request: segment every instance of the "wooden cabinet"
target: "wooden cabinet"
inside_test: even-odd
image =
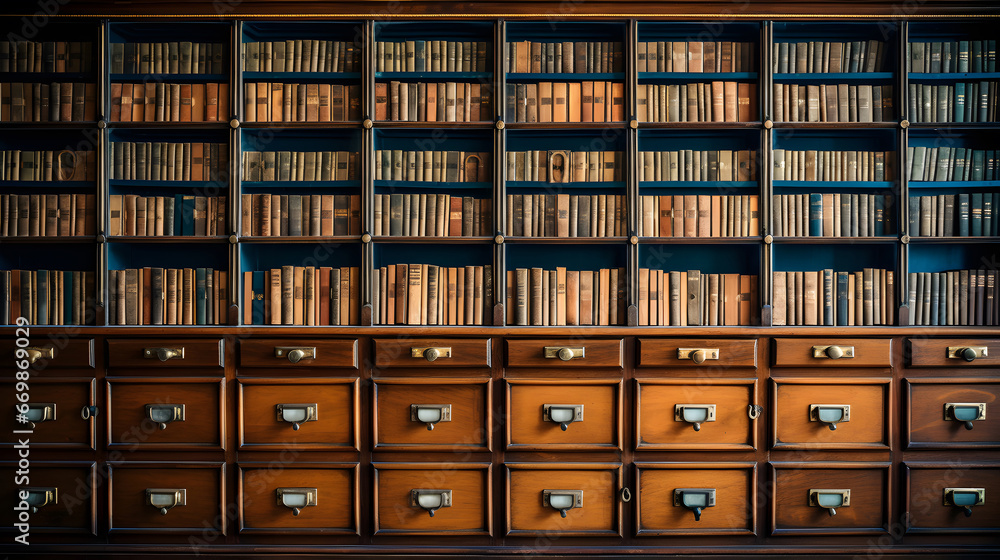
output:
[[[753,450],[756,446],[756,422],[759,415],[756,393],[756,380],[713,380],[639,379],[637,383],[635,402],[636,414],[636,448],[641,449],[711,450]]]
[[[227,440],[225,429],[226,394],[224,381],[210,378],[148,378],[132,377],[107,380],[107,444],[109,448],[150,449],[223,449]]]
[[[33,379],[30,384],[30,400],[26,403],[29,409],[29,418],[36,418],[31,426],[17,423],[13,414],[5,415],[0,420],[0,428],[4,433],[13,434],[14,430],[31,429],[31,447],[94,450],[95,446],[95,423],[98,419],[91,414],[91,407],[96,405],[96,379],[89,378],[63,377]],[[2,383],[7,410],[14,410],[18,403],[16,398],[15,383]]]
[[[517,380],[507,380],[507,411],[506,424],[508,449],[534,449],[567,450],[620,449],[622,435],[621,382],[612,380],[583,380],[572,382],[557,380]]]
[[[889,400],[890,380],[854,378],[834,380],[823,378],[772,378],[773,447],[791,449],[888,449],[891,418]]]
[[[248,373],[254,371],[248,368],[267,368],[279,370],[321,368],[335,368],[358,369],[358,341],[354,339],[329,339],[291,338],[289,339],[251,339],[239,341],[240,368]]]
[[[620,497],[622,486],[621,464],[557,463],[519,463],[506,465],[506,526],[508,535],[617,536],[621,535],[621,520],[622,508]]]
[[[755,463],[636,463],[637,536],[690,535],[728,535],[755,534],[757,525],[756,510],[757,471]]]
[[[16,462],[0,462],[0,474],[14,483],[8,502],[18,518],[16,522],[28,524],[29,543],[47,539],[46,534],[68,534],[88,537],[97,534],[98,495],[91,490],[98,485],[98,468],[96,463],[69,461],[31,461],[28,471]],[[41,533],[41,538],[32,538],[32,533]]]
[[[491,465],[480,463],[377,463],[373,465],[375,473],[373,501],[375,516],[375,534],[452,536],[459,535],[492,535],[492,498]]]
[[[950,448],[954,449],[993,448],[1000,446],[1000,379],[994,378],[978,378],[955,377],[951,378],[907,378],[903,385],[904,407],[904,440],[908,448]],[[991,415],[992,410],[998,411]]]
[[[285,465],[279,470],[267,464],[240,463],[238,476],[240,501],[240,534],[337,534],[354,535],[358,533],[360,520],[359,465],[353,464],[297,463]]]
[[[880,534],[885,532],[891,505],[889,490],[890,484],[889,465],[884,463],[822,462],[805,463],[770,463],[770,470],[773,483],[771,494],[772,535],[819,535]]]
[[[303,379],[243,378],[237,381],[239,396],[239,444],[241,449],[358,449],[360,421],[359,380],[350,378],[338,379]]]
[[[1000,529],[1000,502],[992,498],[1000,491],[1000,468],[995,464],[984,464],[970,463],[959,466],[939,463],[905,463],[904,468],[904,480],[903,493],[908,523],[906,530],[911,533],[960,533],[970,535],[995,535]]]
[[[486,451],[490,450],[492,431],[492,416],[490,408],[492,392],[490,382],[479,379],[436,379],[420,377],[416,378],[380,379],[374,382],[373,428],[375,449],[387,449],[461,451]]]
[[[111,533],[174,534],[200,535],[207,528],[226,534],[228,526],[224,512],[226,501],[225,464],[203,463],[138,462],[124,462],[108,465],[108,478],[110,501],[108,526]]]

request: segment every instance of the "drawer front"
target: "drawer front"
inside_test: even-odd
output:
[[[131,339],[129,340],[107,340],[108,362],[110,368],[133,368],[138,371],[124,373],[144,374],[147,369],[193,368],[206,369],[219,369],[218,375],[224,366],[224,339],[199,340],[181,339],[168,340],[158,339]]]
[[[506,364],[511,367],[562,368],[582,368],[609,367],[622,368],[623,343],[622,339],[536,339],[530,340],[506,339]],[[559,351],[564,348],[577,355],[582,353],[582,357],[572,357],[566,361],[559,357]],[[551,357],[546,357],[546,348],[548,348]],[[569,357],[568,353],[563,356]]]
[[[39,336],[29,336],[27,345],[23,348],[15,344],[16,338],[10,338],[0,343],[0,347],[5,358],[0,366],[0,372],[13,371],[13,367],[19,367],[26,365],[35,371],[59,369],[95,369],[95,353],[94,338],[55,339]],[[18,329],[14,336],[22,334],[22,330]],[[27,360],[26,364],[16,363],[22,360]]]
[[[215,529],[225,536],[227,528],[223,507],[225,500],[225,465],[214,463],[120,463],[108,465],[111,503],[109,528],[111,532],[203,534],[207,529]],[[172,495],[176,491],[182,491],[183,504]],[[165,505],[159,507],[148,502]]]
[[[252,380],[240,379],[238,383],[240,398],[240,449],[356,449],[359,436],[359,392],[357,379],[291,380],[268,379]]]
[[[620,449],[622,424],[621,382],[616,380],[595,380],[567,382],[544,380],[507,380],[507,408],[508,414],[506,435],[508,449],[556,449],[569,450],[592,449]]]
[[[357,534],[359,518],[358,464],[319,464],[297,463],[284,466],[280,471],[267,465],[241,464],[239,479],[242,499],[240,533],[294,534]]]
[[[621,464],[554,463],[506,464],[507,502],[507,534],[513,536],[543,535],[582,536],[621,536],[621,504],[619,498],[621,483]],[[558,505],[572,504],[563,517]]]
[[[778,367],[820,367],[824,368],[889,367],[891,358],[891,339],[851,339],[831,338],[809,339],[785,339],[779,338],[774,340],[775,347],[774,358],[774,365]],[[834,359],[838,352],[827,347],[836,347],[843,353],[841,357]],[[816,358],[816,352],[821,355]]]
[[[957,368],[974,367],[1000,367],[1000,339],[987,339],[961,338],[959,339],[909,339],[909,365],[913,367],[953,367]]]
[[[907,500],[908,533],[976,533],[986,536],[1000,531],[1000,464],[962,465],[958,467],[946,464],[906,464],[905,468],[905,485],[904,490]]]
[[[658,380],[638,380],[637,385],[637,449],[751,450],[756,447],[755,420],[759,414],[756,405],[756,382],[752,380],[727,382],[709,381],[698,383]]]
[[[637,532],[638,536],[725,534],[755,534],[756,470],[754,464],[732,464],[720,463],[698,464],[672,463],[667,464],[646,463],[637,465],[638,502],[637,507],[638,523]]]
[[[358,339],[313,340],[291,339],[247,339],[239,342],[239,364],[241,368],[271,368],[283,370],[301,368],[343,368],[358,369]]]
[[[492,535],[491,465],[484,463],[375,463],[375,486],[374,505],[376,534],[422,535]],[[429,514],[435,505],[442,506],[446,503],[450,505],[434,509],[434,515]]]
[[[402,339],[394,338],[377,338],[373,340],[375,359],[375,367],[379,369],[390,368],[408,368],[491,367],[491,348],[490,339],[459,339],[413,338]]]
[[[889,449],[889,379],[850,379],[849,383],[825,379],[785,379],[777,380],[772,378],[772,441],[775,449]],[[850,407],[845,411],[839,407]]]
[[[914,448],[1000,448],[1000,378],[972,378],[924,379],[916,378],[905,380],[904,392],[906,407],[904,414],[907,425],[904,431],[907,447]],[[953,404],[963,408],[956,416]],[[962,418],[976,418],[969,421]]]
[[[96,463],[50,463],[31,460],[30,475],[18,474],[18,463],[8,462],[0,463],[0,473],[5,481],[13,481],[15,486],[4,489],[9,496],[8,503],[13,510],[13,514],[8,514],[8,531],[14,526],[15,520],[23,511],[29,511],[27,540],[29,544],[35,544],[36,540],[30,533],[61,533],[96,534],[96,492],[90,491],[97,486]],[[19,529],[14,536],[21,536]],[[37,511],[30,511],[33,506]]]
[[[884,533],[888,518],[888,463],[771,463],[773,485],[772,498],[773,535],[818,534],[855,534]],[[834,507],[835,515],[820,504],[835,505],[840,498],[832,491],[850,490],[847,507]],[[810,497],[814,491],[822,491],[813,497],[812,502],[816,505],[810,505]]]
[[[137,449],[222,449],[225,440],[222,431],[224,424],[224,381],[192,379],[181,380],[163,379],[135,380],[129,379],[109,379],[107,386],[108,413],[107,418],[108,433],[107,442],[109,447],[125,447]],[[168,415],[174,420],[162,422],[151,419],[151,415],[157,419]],[[173,412],[183,404],[183,417]]]
[[[73,449],[95,449],[94,417],[89,407],[95,405],[95,379],[64,378],[52,379],[34,378],[29,383],[28,415],[39,418],[33,425],[16,422],[14,414],[4,414],[0,420],[0,429],[5,434],[13,434],[14,430],[32,429],[31,446]],[[16,398],[16,386],[13,382],[4,386],[4,410],[12,410],[20,404]],[[14,441],[14,435],[8,435],[4,441]]]
[[[490,382],[481,380],[437,380],[425,379],[383,379],[374,383],[375,400],[374,417],[375,447],[379,449],[445,450],[452,451],[485,451],[490,449],[491,424],[490,409],[491,397]]]
[[[707,369],[724,375],[729,368],[756,368],[757,343],[755,339],[746,340],[732,339],[667,339],[639,338],[638,365],[644,367],[684,368]]]

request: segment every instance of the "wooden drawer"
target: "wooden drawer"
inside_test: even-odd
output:
[[[1000,339],[982,339],[970,338],[948,339],[918,339],[912,338],[908,340],[909,346],[909,366],[914,367],[953,367],[957,368],[974,367],[1000,367]],[[971,361],[964,358],[962,353],[968,349],[973,349],[975,355]],[[984,357],[982,349],[986,350]]]
[[[636,463],[638,536],[670,535],[691,535],[756,534],[756,467],[754,463]],[[707,507],[700,508],[697,520],[695,508],[704,496]]]
[[[756,380],[717,380],[637,380],[637,394],[636,445],[638,449],[751,450],[756,448],[755,421],[759,414],[756,396]],[[685,420],[685,407],[690,421]],[[699,422],[703,414],[706,420]]]
[[[4,441],[15,442],[14,430],[34,430],[30,437],[32,448],[95,449],[95,420],[89,407],[95,405],[95,378],[62,378],[48,379],[37,376],[29,381],[29,413],[45,419],[35,422],[34,426],[17,422],[13,413],[0,416],[0,429],[5,434]],[[5,410],[13,410],[20,404],[15,397],[16,385],[12,382],[3,386],[3,406]]]
[[[778,367],[803,367],[842,368],[867,367],[889,367],[891,360],[891,339],[847,339],[832,337],[828,338],[804,339],[775,339],[774,365]],[[837,359],[831,359],[823,348],[836,345],[844,352],[844,356]],[[814,357],[815,352],[822,353],[821,357]]]
[[[773,484],[771,499],[772,535],[791,535],[824,534],[831,535],[885,533],[889,517],[888,481],[889,463],[823,463],[770,463]],[[836,515],[830,515],[829,510],[816,504],[816,498],[811,499],[814,490],[822,490],[826,496],[833,490],[850,490],[849,507],[835,507]],[[819,496],[819,500],[825,500],[825,496]]]
[[[622,411],[621,382],[617,380],[581,380],[567,381],[545,380],[507,380],[507,409],[506,436],[508,449],[549,449],[572,450],[595,449],[621,449],[622,435]]]
[[[138,370],[133,372],[118,372],[125,373],[145,374],[147,369],[196,368],[204,370],[213,369],[222,369],[224,365],[224,339],[219,339],[130,339],[126,340],[107,340],[109,368],[126,368]],[[167,352],[159,352],[165,348]],[[160,358],[167,357],[166,361]],[[217,374],[222,375],[221,370]]]
[[[889,396],[890,379],[851,378],[846,380],[822,378],[793,379],[789,378],[772,379],[771,411],[773,415],[772,440],[774,449],[888,449],[891,423]],[[827,419],[845,417],[847,421],[824,422],[824,415]],[[849,406],[845,414],[836,407]]]
[[[904,420],[906,424],[904,428],[905,444],[909,448],[1000,448],[1000,378],[906,378],[903,392],[905,400]],[[965,412],[978,415],[975,408],[980,407],[984,419],[970,420],[972,429],[967,429],[966,422],[955,418],[951,404],[964,405]],[[963,417],[960,410],[959,418]]]
[[[227,530],[227,518],[224,514],[225,494],[225,465],[220,463],[172,463],[133,462],[129,463],[108,463],[110,491],[109,528],[111,533],[125,532],[155,534],[178,533],[203,535],[209,529],[225,535]],[[173,491],[180,492],[183,503],[167,508],[166,514],[148,502],[173,504]]]
[[[460,379],[404,378],[400,379],[382,379],[374,383],[374,444],[377,449],[393,449],[463,451],[488,451],[491,447],[492,428],[490,410],[492,400],[491,381],[478,379]]]
[[[621,504],[619,494],[622,487],[621,463],[516,463],[506,465],[507,506],[506,533],[512,536],[544,535],[549,536],[621,536]],[[553,506],[547,491],[556,491],[556,499],[575,506],[565,510],[566,517],[562,517],[561,510]]]
[[[410,368],[491,367],[491,348],[490,339],[395,338],[375,338],[373,342],[376,369],[394,368]],[[429,352],[428,349],[436,349],[436,352]]]
[[[757,340],[723,339],[667,339],[639,338],[638,343],[638,365],[644,367],[691,368],[709,370],[724,375],[731,368],[755,368],[757,364],[756,358]],[[698,349],[706,352],[697,353]]]
[[[491,465],[487,463],[373,463],[375,475],[374,489],[375,533],[403,535],[492,535]],[[423,499],[438,504],[442,502],[451,504],[435,510],[433,515],[416,501]]]
[[[225,381],[213,379],[113,378],[107,382],[107,401],[108,405],[107,424],[108,430],[107,443],[110,448],[125,447],[132,449],[224,449]],[[160,414],[176,416],[176,420],[161,423],[151,419],[150,415],[159,418]],[[182,405],[183,418],[173,414],[174,409]]]
[[[951,464],[907,463],[903,465],[905,476],[904,491],[908,524],[907,531],[911,533],[967,533],[985,536],[993,534],[995,538],[1000,530],[1000,463],[984,464],[962,464],[958,466]],[[966,515],[965,507],[955,505],[956,496],[951,489],[958,489],[957,501],[961,504],[968,500],[977,504],[969,507],[970,515]],[[980,490],[984,492],[982,502],[971,491]]]
[[[327,379],[239,379],[238,384],[240,408],[239,419],[239,444],[241,449],[357,449],[359,438],[359,380],[331,378]]]
[[[247,339],[239,342],[239,367],[244,368],[271,368],[284,370],[302,368],[358,368],[358,339],[307,339]],[[294,350],[303,350],[299,354]]]
[[[506,359],[508,367],[565,368],[618,368],[622,367],[623,339],[591,339],[536,339],[530,340],[506,339]],[[578,351],[582,349],[583,356],[564,360],[558,357],[558,351],[563,348]],[[551,357],[546,357],[546,348],[550,348]]]
[[[95,369],[95,353],[94,338],[66,338],[61,335],[54,334],[49,336],[27,336],[29,344],[23,348],[16,345],[16,338],[9,338],[0,343],[0,351],[4,357],[0,366],[0,372],[8,373],[26,366],[36,371],[59,369]],[[24,334],[22,329],[15,329],[14,337]],[[25,359],[26,363],[17,363]]]
[[[33,545],[39,540],[32,533],[59,533],[96,534],[96,492],[91,490],[97,488],[96,463],[86,462],[46,462],[31,460],[29,475],[18,474],[19,466],[14,462],[0,463],[0,472],[6,485],[13,481],[13,486],[5,486],[9,506],[6,529],[9,533],[14,527],[14,536],[25,534],[15,525],[17,516],[26,510],[29,514],[26,544]],[[37,507],[37,511],[32,512],[31,507]],[[27,492],[23,497],[21,491]]]
[[[244,463],[239,466],[240,524],[240,533],[289,534],[358,534],[359,516],[358,464],[291,463],[278,470],[267,464]]]

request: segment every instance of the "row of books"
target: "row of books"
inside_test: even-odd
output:
[[[243,70],[249,72],[360,72],[362,65],[362,48],[352,42],[317,39],[294,39],[296,40],[248,42],[241,43],[241,58]]]
[[[908,274],[908,301],[910,324],[931,326],[944,325],[1000,326],[1000,308],[997,304],[997,287],[1000,283],[997,270],[971,269],[969,270],[953,270],[942,272],[912,272]]]
[[[754,51],[754,43],[748,42],[718,41],[641,41],[637,43],[637,72],[683,72],[704,73],[727,72],[756,72],[756,57]]]
[[[892,68],[893,64],[887,63],[886,48],[884,41],[873,40],[847,41],[843,42],[835,41],[775,42],[773,49],[772,69],[774,73],[835,73],[882,72]]]
[[[242,175],[243,181],[259,182],[280,181],[344,181],[358,179],[359,152],[336,151],[244,151],[242,157]]]
[[[404,41],[376,41],[375,72],[489,72],[493,70],[488,66],[490,43],[483,41],[408,40]]]
[[[535,194],[515,195],[507,194],[506,232],[513,236],[536,237],[610,237],[627,235],[627,217],[626,197],[622,195],[603,195]]]
[[[299,84],[275,82],[244,83],[244,119],[249,122],[331,122],[361,119],[361,85],[325,84]]]
[[[48,42],[6,40],[0,42],[0,72],[47,72],[51,73],[62,72],[91,72],[93,57],[93,42],[63,41]]]
[[[360,296],[361,276],[359,267],[326,267],[285,265],[275,269],[243,272],[243,324],[268,325],[360,325]]]
[[[842,150],[803,150],[773,149],[772,156],[774,173],[773,180],[778,181],[891,181],[895,180],[894,168],[895,152]]]
[[[171,181],[224,181],[228,176],[228,145],[220,143],[194,142],[111,142],[109,151],[111,155],[110,180]]]
[[[843,272],[826,269],[818,271],[774,271],[773,278],[772,326],[796,325],[851,326],[895,325],[895,300],[894,271],[876,268],[865,268],[861,271]]]
[[[997,97],[997,81],[981,81],[977,82],[957,82],[949,84],[908,83],[908,103],[911,115],[915,116],[915,121],[922,122],[993,122],[998,120]]]
[[[375,194],[373,234],[384,236],[489,236],[494,233],[491,227],[492,221],[492,200],[432,193],[430,194]]]
[[[493,321],[493,269],[491,265],[449,267],[425,264],[396,264],[381,267],[373,271],[373,319],[384,325],[491,325]]]
[[[911,40],[907,45],[907,72],[924,73],[943,73],[996,72],[996,39],[982,39],[977,40],[943,41],[915,42]]]
[[[125,195],[109,195],[109,213],[108,236],[215,236],[227,234],[226,223],[226,196],[213,197],[186,195],[144,197],[132,194]]]
[[[772,195],[774,236],[797,237],[867,237],[890,235],[894,230],[892,217],[894,213],[892,194],[813,193],[805,194]]]
[[[934,237],[946,237],[957,236],[964,237],[997,236],[1000,217],[997,210],[1000,205],[1000,193],[990,193],[971,193],[910,196],[908,209],[909,229],[911,235]]]
[[[759,199],[757,195],[687,195],[655,196],[643,195],[639,197],[641,224],[641,236],[646,237],[741,237],[756,236],[760,234],[759,211]]]
[[[263,194],[241,194],[241,236],[335,236],[360,235],[361,225],[360,195],[301,195],[293,194],[283,195],[267,193]]]
[[[504,71],[510,73],[606,73],[623,71],[622,42],[590,41],[542,42],[526,41],[505,42],[505,58]]]
[[[95,273],[83,271],[33,270],[0,270],[0,324],[15,324],[19,317],[23,317],[32,325],[76,325],[93,324],[93,301]]]
[[[381,121],[453,122],[492,121],[493,117],[490,88],[489,84],[453,82],[408,82],[390,81],[389,83],[381,82],[375,84],[375,119]]]
[[[730,326],[758,324],[757,275],[704,273],[698,270],[674,271],[640,268],[638,283],[639,295],[638,306],[638,325],[643,326],[652,325],[671,326]]]
[[[647,182],[652,181],[752,181],[757,179],[757,150],[679,150],[675,151],[639,151],[640,168],[639,173],[639,181]]]
[[[543,82],[523,84],[506,83],[506,119],[518,123],[549,122],[621,122],[625,119],[624,98],[624,84],[620,82],[602,81],[586,81],[582,82]]]
[[[576,325],[618,325],[626,323],[626,288],[624,268],[606,268],[594,271],[588,270],[577,271],[558,266],[554,271],[541,268],[519,268],[507,271],[507,297],[506,312],[508,325],[534,325],[553,326]]]
[[[531,151],[506,151],[507,181],[530,181],[556,183],[591,182],[623,182],[623,169],[624,161],[623,152],[617,151],[529,150]]]
[[[375,181],[442,182],[488,182],[492,180],[489,163],[491,159],[491,152],[424,150],[393,150],[383,149],[375,151]]]
[[[187,84],[177,83],[152,82],[148,83],[111,83],[111,112],[110,121],[115,122],[209,122],[226,121],[230,118],[229,99],[229,84],[216,82]]]
[[[938,147],[916,146],[907,146],[907,176],[909,181],[983,181],[1000,180],[1000,162],[998,162],[998,150],[977,150],[969,148],[942,146]]]
[[[145,267],[138,269],[110,270],[108,276],[108,310],[109,324],[116,325],[224,325],[228,323],[228,273],[210,268],[171,268]]]
[[[225,73],[226,49],[224,43],[177,41],[173,42],[110,43],[111,62],[110,74],[221,74]]]
[[[749,83],[713,81],[683,84],[638,84],[636,89],[637,119],[643,122],[748,122],[758,120],[756,84]]]
[[[95,235],[96,194],[0,194],[0,236],[8,237],[75,236]]]
[[[893,85],[871,85],[831,84],[809,85],[775,83],[773,88],[774,120],[785,122],[876,122],[891,121],[896,119],[892,101]]]
[[[96,181],[96,157],[94,151],[77,151],[66,149],[62,150],[0,150],[0,181]]]
[[[38,83],[5,82],[0,84],[0,122],[71,122],[94,121],[96,117],[97,92],[95,83],[68,82]]]

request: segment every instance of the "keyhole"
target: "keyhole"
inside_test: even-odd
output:
[[[300,514],[301,510],[298,508],[293,508],[292,513],[293,511],[293,516],[297,516]]]
[[[159,423],[159,429],[161,430],[165,430],[167,426],[166,423]]]
[[[300,429],[300,424],[297,422],[293,422],[293,430],[296,431]]]

